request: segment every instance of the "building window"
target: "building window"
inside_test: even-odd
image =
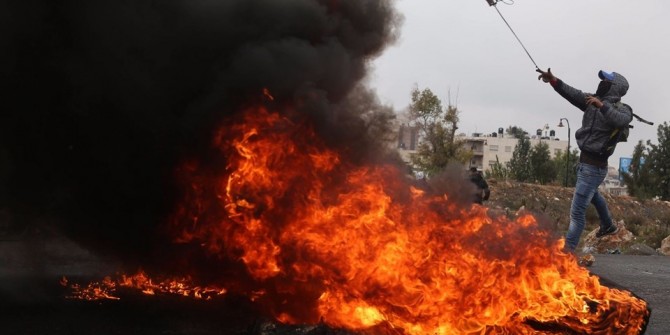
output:
[[[512,152],[512,147],[510,146],[505,146],[505,152]]]
[[[498,151],[498,145],[490,145],[490,147],[489,145],[490,151]]]
[[[489,167],[491,167],[496,166],[494,165],[498,162],[495,160],[489,160]]]

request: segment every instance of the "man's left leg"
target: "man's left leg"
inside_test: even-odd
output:
[[[591,202],[595,207],[597,211],[600,221],[600,226],[599,230],[596,234],[597,237],[600,237],[611,234],[616,233],[617,229],[616,225],[613,224],[610,213],[608,209],[606,201],[602,195],[596,190]]]

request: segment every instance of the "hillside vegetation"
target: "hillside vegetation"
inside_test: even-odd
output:
[[[567,231],[572,196],[574,191],[573,187],[552,186],[522,183],[510,181],[497,181],[492,179],[488,181],[491,191],[491,197],[484,205],[496,211],[503,211],[512,216],[522,207],[549,225],[551,229],[562,235]],[[662,240],[670,235],[670,202],[651,200],[641,201],[629,196],[615,196],[604,194],[614,221],[624,221],[626,229],[633,233],[635,237],[635,243],[646,245],[654,249],[660,248]],[[587,224],[583,237],[590,231],[598,227],[598,217],[594,207],[590,206],[587,212]]]

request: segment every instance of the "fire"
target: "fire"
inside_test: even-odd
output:
[[[577,333],[620,334],[639,334],[648,315],[646,303],[627,292],[602,286],[597,278],[578,265],[574,256],[563,252],[563,240],[555,240],[530,214],[513,219],[491,216],[483,206],[461,206],[446,196],[431,195],[411,186],[396,167],[389,165],[354,165],[323,144],[307,124],[282,117],[279,113],[261,107],[248,110],[239,122],[221,129],[212,143],[228,163],[213,173],[192,162],[182,168],[190,192],[171,223],[177,242],[195,244],[211,255],[239,261],[254,280],[256,288],[240,291],[267,308],[278,320],[289,323],[324,322],[330,326],[358,330],[374,327],[389,327],[408,334],[549,334],[548,328],[569,329]]]
[[[121,275],[118,279],[113,279],[109,276],[105,277],[102,281],[90,283],[84,287],[78,284],[69,284],[68,278],[63,277],[60,282],[63,286],[71,288],[72,294],[66,298],[94,301],[95,300],[119,300],[120,298],[117,293],[118,289],[122,288],[139,291],[147,295],[165,294],[176,295],[200,299],[210,299],[214,296],[222,295],[226,293],[226,289],[214,286],[196,286],[192,284],[190,278],[170,278],[156,281],[151,279],[144,271],[140,270],[134,275],[129,276],[125,275]]]

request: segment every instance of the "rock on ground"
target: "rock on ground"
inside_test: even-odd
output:
[[[635,238],[632,232],[626,229],[624,221],[621,220],[615,223],[619,230],[614,234],[598,238],[596,234],[599,229],[598,227],[592,231],[585,237],[583,246],[584,252],[610,253],[615,250],[620,250],[628,247],[632,245]]]
[[[670,256],[670,236],[668,236],[661,242],[661,246],[657,251],[661,254],[665,255]]]

